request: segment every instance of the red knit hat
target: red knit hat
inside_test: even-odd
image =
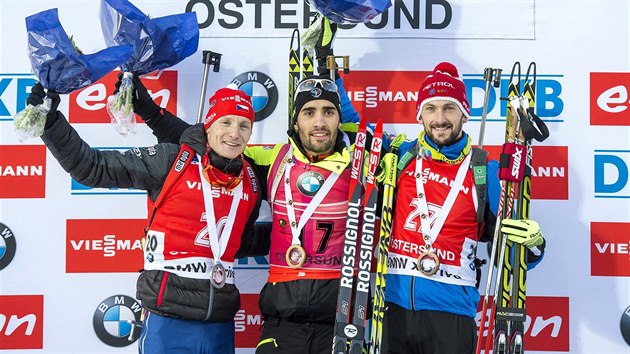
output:
[[[251,98],[241,90],[236,89],[235,85],[230,84],[228,87],[217,90],[213,96],[209,100],[210,105],[204,121],[204,127],[206,130],[219,118],[228,115],[237,115],[249,119],[253,125],[255,112],[251,102]]]
[[[417,116],[417,120],[420,120],[420,115],[425,104],[432,101],[439,100],[446,100],[451,101],[457,104],[467,118],[470,118],[470,105],[467,98],[465,85],[459,77],[458,70],[453,64],[446,62],[440,62],[434,69],[432,73],[425,79],[421,85],[418,93]]]

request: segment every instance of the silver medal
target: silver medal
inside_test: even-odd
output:
[[[217,263],[212,267],[211,272],[211,282],[214,287],[218,289],[220,289],[225,285],[226,279],[226,272],[224,267],[221,263]]]
[[[435,274],[438,271],[440,263],[438,256],[434,252],[430,251],[425,251],[418,257],[418,270],[426,276],[430,276]]]

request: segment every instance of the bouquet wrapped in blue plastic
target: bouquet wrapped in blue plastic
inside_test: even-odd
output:
[[[104,37],[108,46],[122,45],[130,45],[133,49],[133,55],[120,67],[124,72],[118,92],[108,98],[107,109],[115,129],[123,135],[129,131],[133,132],[135,128],[135,122],[131,97],[133,91],[132,74],[141,75],[173,66],[197,51],[199,39],[199,32],[196,15],[192,13],[186,13],[151,19],[127,0],[101,0],[100,15],[101,25]]]
[[[26,24],[28,40],[28,53],[34,75],[44,88],[63,94],[66,94],[94,83],[123,63],[132,55],[132,46],[114,46],[104,49],[93,54],[84,54],[76,48],[72,39],[68,37],[59,20],[57,9],[51,9],[26,17]],[[33,106],[29,105],[14,116],[14,125],[20,141],[33,137],[38,137],[43,133],[46,116],[50,106],[45,101],[44,105]]]
[[[325,17],[336,23],[342,24],[345,23],[362,23],[367,22],[383,12],[392,5],[391,0],[307,0],[309,4]]]

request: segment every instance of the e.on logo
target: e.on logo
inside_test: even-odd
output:
[[[590,226],[591,242],[591,276],[630,276],[630,223],[616,222],[591,222]]]
[[[558,200],[568,200],[568,147],[564,146],[542,146],[532,145],[532,160],[531,199]],[[484,146],[484,149],[488,151],[491,158],[498,161],[501,153],[501,146]]]
[[[118,71],[114,71],[105,76],[95,83],[83,89],[71,93],[69,102],[68,117],[69,122],[74,123],[108,123],[111,121],[106,110],[107,98],[113,94],[117,80]],[[155,75],[146,75],[141,78],[142,82],[158,105],[176,115],[177,113],[177,71],[168,70],[159,72]],[[137,122],[142,122],[140,118],[136,117]]]
[[[43,295],[0,295],[0,349],[43,349]]]
[[[525,352],[534,351],[551,351],[568,352],[570,340],[569,331],[569,297],[551,297],[527,296],[527,304],[526,302],[527,313],[525,325],[525,335],[524,339],[525,347]],[[477,326],[482,315],[479,307],[476,317]],[[483,343],[485,343],[487,331],[483,333]],[[487,315],[491,314],[489,308]],[[487,330],[488,325],[484,326]]]
[[[624,126],[630,126],[630,99],[628,91],[630,84],[630,73],[590,73],[590,125],[597,125]]]
[[[236,335],[235,340],[235,344],[237,348],[256,348],[260,335],[259,328],[262,324],[262,317],[259,310],[258,304],[259,294],[241,294],[241,309],[236,314],[234,318]]]
[[[146,225],[146,219],[68,219],[66,223],[66,273],[136,272],[142,268],[143,261],[141,239],[143,235],[143,229]]]
[[[45,145],[0,145],[0,198],[45,198],[46,162],[46,149]]]

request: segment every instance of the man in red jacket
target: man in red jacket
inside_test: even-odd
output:
[[[239,292],[235,285],[234,257],[267,254],[269,246],[268,237],[255,226],[261,200],[260,183],[252,166],[242,155],[252,132],[254,113],[250,98],[243,91],[222,87],[210,100],[210,107],[204,124],[194,125],[183,134],[180,145],[166,143],[144,148],[135,148],[124,153],[91,149],[80,137],[57,108],[60,101],[59,95],[49,91],[47,95],[53,103],[41,138],[62,167],[78,182],[91,187],[137,188],[147,191],[150,206],[144,246],[144,266],[137,283],[137,296],[146,311],[139,347],[139,353],[192,353],[217,354],[234,353],[234,316],[240,307]],[[27,102],[34,105],[41,104],[46,94],[41,85],[36,84]]]

